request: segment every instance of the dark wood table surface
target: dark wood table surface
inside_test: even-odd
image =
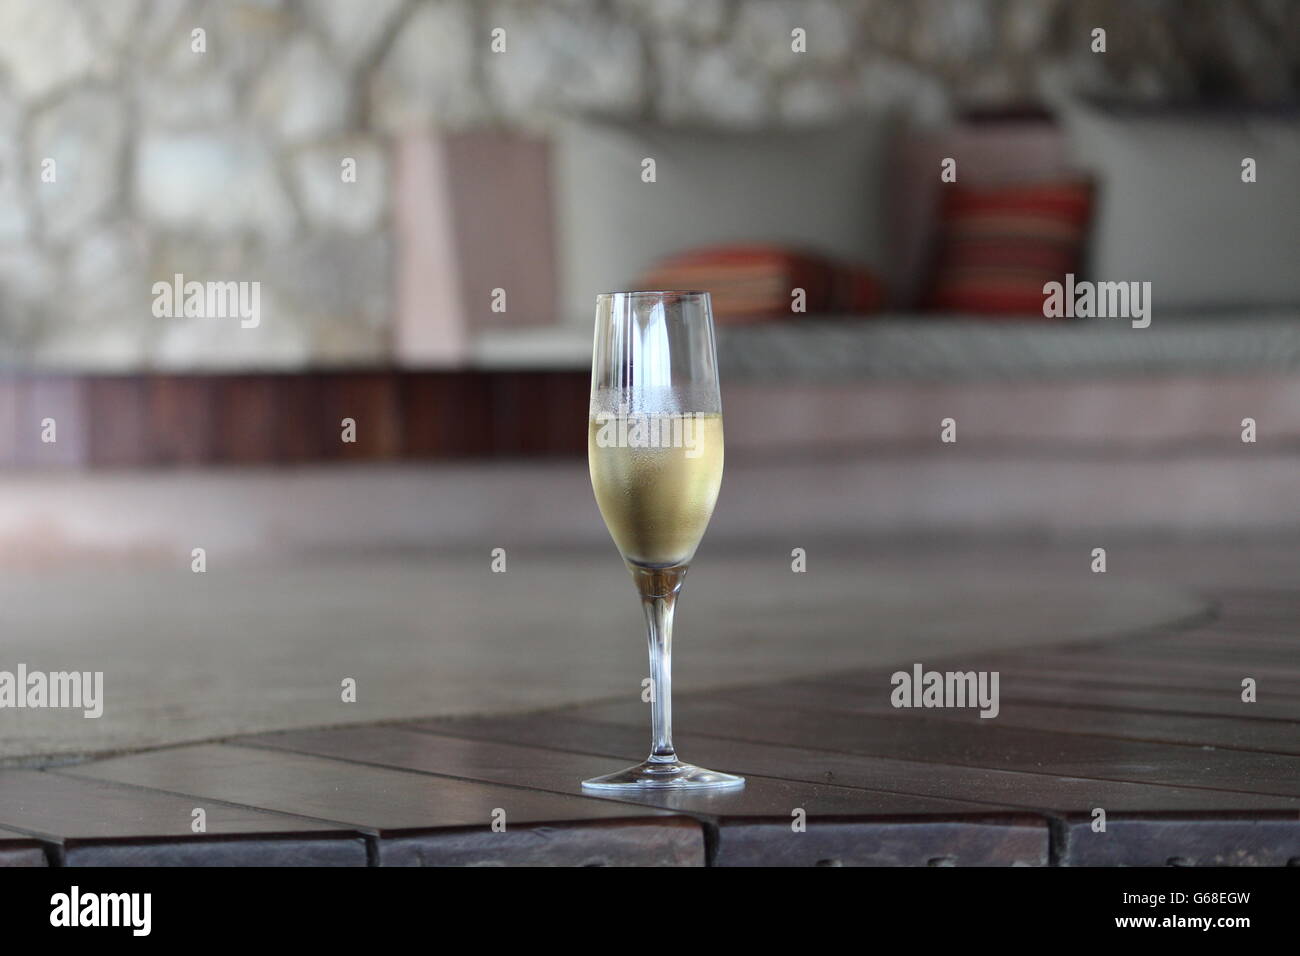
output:
[[[263,734],[48,767],[0,771],[0,866],[49,865],[979,865],[1300,865],[1300,595],[1270,591],[1232,591],[1214,595],[1218,613],[1203,621],[1100,641],[924,661],[926,670],[996,670],[1000,676],[1000,713],[988,720],[970,708],[895,709],[890,702],[890,674],[913,664],[688,695],[674,701],[678,748],[685,759],[747,776],[743,791],[609,798],[584,794],[579,781],[645,757],[648,714],[640,700],[587,705],[524,715],[449,719]],[[1243,678],[1257,683],[1257,701],[1242,701]]]

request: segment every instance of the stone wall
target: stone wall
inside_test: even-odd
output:
[[[1214,97],[1294,101],[1300,78],[1300,4],[1279,0],[498,0],[0,0],[0,357],[7,365],[94,368],[362,365],[386,361],[392,301],[389,162],[391,136],[406,127],[496,124],[542,128],[558,112],[574,109],[728,125],[813,122],[864,107],[896,108],[921,121],[935,121],[962,107],[1012,107],[1038,101],[1045,83],[1062,81],[1114,96],[1150,101]],[[230,322],[155,318],[152,285],[177,273],[189,278],[260,281],[262,322],[254,331]],[[1106,55],[1089,52],[1089,32],[1098,25],[1108,30]],[[791,53],[791,30],[806,30],[806,53]],[[344,159],[355,160],[356,182],[340,180]],[[504,29],[505,52],[490,48],[496,28]],[[203,52],[195,52],[194,29],[203,29]],[[42,180],[52,158],[54,181]]]

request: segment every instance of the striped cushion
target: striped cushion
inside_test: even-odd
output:
[[[739,324],[784,317],[799,318],[801,313],[792,312],[793,290],[804,289],[806,314],[854,313],[863,314],[879,310],[883,299],[883,289],[873,274],[864,268],[845,265],[825,257],[778,245],[755,243],[734,243],[697,248],[662,260],[638,280],[637,289],[700,289],[710,292],[715,319],[720,323]]]
[[[1022,185],[972,186],[949,184],[944,186],[938,245],[932,277],[924,302],[932,310],[1042,316],[1045,282],[1062,281],[1066,273],[1080,271],[1086,234],[1092,214],[1093,184],[1082,178]]]

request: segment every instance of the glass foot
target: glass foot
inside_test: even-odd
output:
[[[582,785],[585,789],[615,791],[671,790],[736,788],[743,787],[745,782],[743,777],[701,768],[674,759],[670,760],[648,760],[640,764],[609,774],[584,781]]]

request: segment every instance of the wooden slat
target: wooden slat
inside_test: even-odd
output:
[[[1214,594],[1215,602],[1224,617],[1231,616],[1235,619],[1282,614],[1300,614],[1300,599],[1294,590],[1287,589],[1263,588],[1217,587]]]
[[[596,820],[579,819],[571,822],[516,825],[496,834],[481,826],[448,828],[385,837],[380,843],[380,866],[472,866],[495,865],[524,866],[703,866],[705,862],[704,835],[697,821],[681,816],[650,818],[643,815]]]
[[[222,376],[215,380],[214,447],[214,459],[221,463],[251,464],[273,462],[278,457],[277,438],[278,434],[276,392],[274,382],[266,376],[243,375],[239,376]]]
[[[680,736],[679,750],[687,759],[744,773],[926,796],[946,797],[958,792],[965,801],[1057,813],[1074,812],[1101,804],[1130,814],[1161,811],[1300,810],[1300,798],[1120,781],[929,762],[920,754],[894,758],[844,753],[819,748],[817,741],[793,745],[762,743],[691,732]],[[580,708],[561,712],[502,717],[435,719],[406,725],[426,732],[488,740],[512,740],[531,745],[628,758],[644,749],[645,728],[623,721],[611,723],[592,718],[593,709]],[[609,718],[608,709],[602,706],[597,713]]]
[[[142,786],[286,813],[298,814],[363,828],[378,835],[378,860],[381,865],[425,865],[463,863],[648,864],[702,864],[703,840],[698,824],[653,809],[511,787],[486,785],[240,746],[199,745],[119,757],[71,768],[68,774]],[[505,810],[506,831],[492,831],[493,813],[498,808]]]
[[[214,386],[211,379],[188,376],[159,376],[146,380],[146,428],[151,462],[170,465],[190,465],[210,462],[213,456],[214,436]]]
[[[111,466],[116,467],[136,465],[150,461],[148,415],[146,400],[146,379],[130,376],[103,376],[88,379],[85,384],[86,392],[85,414],[90,463],[97,467]]]
[[[1145,669],[1135,673],[1128,670],[1119,670],[1102,660],[1061,661],[1059,657],[1039,655],[1032,658],[991,656],[979,658],[979,669],[998,670],[1004,680],[1013,677],[1058,682],[1093,684],[1132,689],[1149,689],[1172,688],[1176,690],[1223,694],[1240,692],[1240,675],[1215,666]],[[1280,694],[1290,697],[1300,697],[1300,678],[1276,677],[1271,671],[1256,678],[1267,686],[1269,695]],[[968,670],[975,666],[969,659],[937,661],[926,666],[941,670]],[[826,681],[847,684],[856,682],[855,674],[827,675]],[[870,673],[888,675],[894,668]]]
[[[366,865],[368,859],[363,835],[334,824],[100,782],[47,771],[9,770],[0,772],[0,823],[61,845],[67,865]],[[194,809],[202,808],[206,815],[206,833],[196,833],[192,830]]]
[[[386,726],[276,733],[241,738],[241,743],[362,763],[457,777],[478,782],[522,785],[551,792],[584,795],[580,782],[645,757],[631,748],[613,758],[498,742],[432,734]],[[919,800],[886,792],[815,786],[792,790],[787,779],[760,777],[750,780],[744,789],[731,792],[621,795],[613,800],[707,816],[787,816],[797,804],[820,816],[985,812],[988,808],[954,799]]]
[[[490,393],[487,375],[469,372],[452,373],[409,373],[402,378],[400,396],[403,425],[403,454],[409,458],[457,458],[489,455],[492,449]]]
[[[1025,681],[1009,681],[1001,690],[1004,699],[1051,704],[1065,699],[1072,705],[1090,708],[1108,708],[1122,711],[1210,716],[1271,723],[1300,735],[1300,698],[1281,695],[1267,695],[1250,702],[1241,700],[1241,686],[1220,694],[1205,692],[1182,692],[1169,688],[1132,689],[1071,682]]]
[[[973,724],[992,719],[997,725],[1066,733],[1285,754],[1300,755],[1300,730],[1292,722],[1192,715],[1079,704],[1078,687],[1069,683],[1051,684],[1034,691],[1024,691],[1013,676],[1003,675],[1000,684],[1000,708],[995,718],[981,718],[978,708],[894,708],[888,697],[888,675],[858,685],[817,680],[788,682],[767,687],[741,688],[712,695],[748,706],[798,707],[813,711],[827,710],[924,719],[959,721]]]
[[[41,843],[28,835],[0,828],[0,868],[17,867],[41,867],[49,865],[45,849]]]
[[[1247,865],[1280,866],[1300,864],[1300,811],[1282,814],[1183,815],[1162,813],[1125,818],[1108,814],[1104,833],[1094,829],[1092,815],[1072,814],[1063,819],[1059,851],[1062,864],[1076,866],[1236,866]]]
[[[1134,865],[1164,865],[1173,857],[1207,860],[1239,855],[1243,848],[1258,859],[1258,824],[1286,814],[1280,827],[1289,836],[1274,843],[1275,853],[1293,853],[1300,842],[1300,825],[1287,822],[1300,813],[1300,798],[1286,797],[1001,770],[838,753],[801,746],[781,746],[692,734],[679,737],[679,751],[689,759],[751,775],[766,774],[804,781],[942,797],[958,794],[967,801],[1014,807],[1050,815],[1061,835],[1056,841],[1064,847],[1058,860],[1067,863],[1095,857],[1103,851],[1089,840],[1094,808],[1104,809],[1111,823],[1125,823],[1124,862]],[[418,722],[412,726],[431,732],[523,742],[629,758],[644,746],[644,727],[578,719],[567,711],[511,717],[450,719]],[[1213,821],[1215,825],[1189,831],[1179,823],[1187,821]]]
[[[980,658],[980,667],[1013,670],[1023,667],[1027,673],[1037,667],[1058,670],[1065,673],[1091,676],[1098,673],[1111,675],[1113,682],[1155,687],[1164,686],[1193,688],[1193,683],[1206,689],[1221,689],[1227,686],[1240,687],[1241,668],[1214,661],[1200,659],[1191,654],[1137,667],[1130,662],[1119,663],[1105,657],[1070,654],[1046,649],[1031,655],[1018,656],[992,655]],[[1265,668],[1257,668],[1253,676],[1262,681],[1279,681],[1279,690],[1286,689],[1289,696],[1294,696],[1295,681],[1300,681],[1300,667],[1270,665]],[[957,660],[935,660],[935,666],[943,665],[943,669],[956,669],[953,665],[971,662],[968,657]]]
[[[879,756],[917,759],[966,766],[1217,789],[1284,796],[1300,796],[1300,757],[1240,751],[1208,751],[1198,747],[1133,741],[996,726],[996,719],[970,724],[924,719],[922,711],[897,711],[888,715],[851,714],[738,706],[722,700],[686,697],[675,702],[677,726],[697,728],[716,736]],[[624,705],[598,705],[576,709],[573,714],[599,720],[639,723],[640,719]]]
[[[1094,646],[1064,645],[1058,651],[1063,654],[1111,662],[1116,666],[1135,670],[1162,666],[1167,661],[1192,659],[1199,663],[1238,671],[1251,668],[1266,670],[1274,668],[1284,671],[1293,671],[1300,666],[1300,656],[1293,651],[1283,648],[1253,649],[1245,646],[1237,647],[1224,642],[1219,646],[1207,645],[1194,647],[1183,641],[1170,639],[1114,642]]]
[[[491,379],[491,399],[492,447],[494,455],[501,457],[509,455],[511,449],[521,449],[530,456],[545,452],[547,445],[547,436],[543,434],[544,409],[546,400],[543,380],[536,372],[508,377],[498,376]]]
[[[326,459],[360,460],[384,460],[398,457],[402,446],[402,425],[398,383],[394,376],[378,373],[341,373],[322,375],[320,381],[320,411],[321,447]],[[355,441],[343,442],[343,419],[355,420]]]
[[[277,462],[293,464],[320,460],[324,455],[324,438],[321,427],[321,392],[320,377],[310,372],[291,376],[285,376],[276,380],[274,399],[274,430],[273,445]],[[337,431],[331,437],[337,439]]]
[[[1002,817],[983,815],[972,817],[896,818],[884,821],[855,817],[837,820],[810,818],[805,830],[796,831],[789,819],[764,821],[724,817],[718,821],[718,837],[713,866],[1041,866],[1050,863],[1049,832],[1046,820],[1025,815]]]
[[[1256,640],[1269,643],[1295,642],[1297,638],[1295,630],[1296,620],[1300,616],[1300,612],[1289,611],[1284,613],[1280,612],[1276,615],[1264,615],[1238,616],[1231,618],[1229,637],[1234,640],[1251,641]],[[1194,636],[1223,638],[1223,630],[1203,627],[1190,632]]]
[[[815,865],[832,857],[842,865],[924,865],[934,860],[971,865],[1046,864],[1049,845],[1045,821],[1028,815],[949,798],[925,797],[752,775],[743,790],[621,795],[616,800],[701,815],[719,827],[718,854],[714,862],[723,865]],[[582,794],[581,781],[643,757],[628,749],[619,760],[512,744],[421,733],[393,727],[362,727],[261,735],[246,739],[249,743],[315,755],[495,783],[516,783],[556,793]],[[803,810],[808,829],[799,831],[791,826],[796,810]]]
[[[585,456],[587,444],[587,426],[590,410],[590,383],[586,375],[567,372],[548,372],[546,376],[546,406],[538,411],[543,417],[543,426],[547,439],[546,454],[559,456]]]
[[[261,373],[173,373],[134,375],[9,375],[0,380],[0,464],[31,466],[128,466],[217,463],[272,464],[310,461],[583,455],[589,378],[584,371],[342,370],[325,372]],[[39,441],[42,417],[56,418],[59,441],[50,445]],[[341,443],[339,421],[346,416],[357,420],[357,442]]]
[[[997,718],[981,718],[977,708],[943,708],[897,711],[875,691],[869,694],[840,685],[812,681],[787,683],[768,689],[755,688],[726,692],[726,698],[758,706],[762,704],[880,714],[905,713],[909,716],[974,723],[988,719],[996,720],[998,725],[1133,740],[1217,747],[1282,754],[1300,755],[1300,734],[1290,723],[1218,717],[1204,717],[1078,706],[1067,696],[1068,686],[1056,688],[1062,694],[1057,700],[1027,701],[1017,697],[1013,686],[1003,692]]]
[[[1296,617],[1269,627],[1253,625],[1234,619],[1228,627],[1198,628],[1179,633],[1153,637],[1150,642],[1183,648],[1229,648],[1263,652],[1278,651],[1289,652],[1291,662],[1300,661],[1300,636],[1295,633]]]
[[[586,427],[589,411],[589,386],[583,377],[566,372],[529,372],[491,378],[491,396],[493,447],[496,454],[503,457],[521,454],[532,457],[558,455],[580,455],[586,452]]]

